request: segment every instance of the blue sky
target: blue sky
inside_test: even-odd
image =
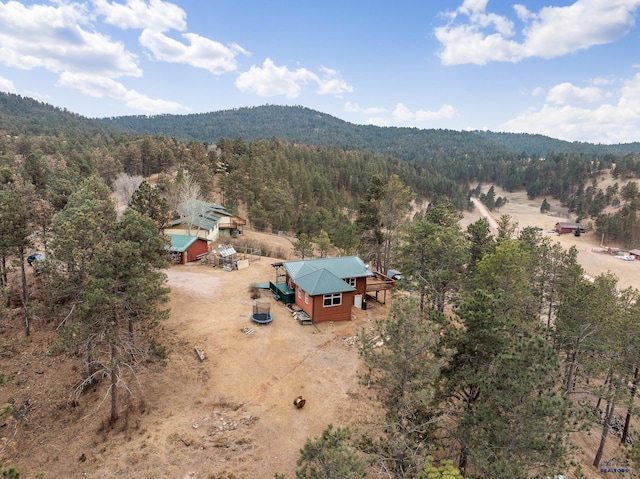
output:
[[[176,114],[199,113],[266,104],[302,105],[357,124],[538,133],[566,140],[608,143],[640,142],[640,30],[636,24],[640,9],[640,0],[523,0],[519,3],[501,0],[321,0],[184,0],[0,1],[0,90],[27,96],[90,117],[172,113]]]

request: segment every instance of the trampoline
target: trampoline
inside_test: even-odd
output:
[[[270,303],[255,303],[253,309],[253,313],[251,316],[251,320],[259,324],[267,324],[272,322],[273,318],[270,312]]]

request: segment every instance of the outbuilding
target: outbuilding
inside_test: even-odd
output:
[[[195,261],[207,255],[208,253],[208,242],[206,239],[196,236],[192,236],[173,234],[169,234],[170,244],[166,248],[169,252],[169,258],[171,262],[182,264]]]
[[[577,233],[584,233],[585,229],[582,223],[558,222],[555,225],[555,230],[558,234]]]

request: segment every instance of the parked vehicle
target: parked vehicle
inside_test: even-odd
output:
[[[33,267],[33,263],[40,261],[44,261],[46,257],[42,254],[36,253],[35,254],[29,255],[26,259],[27,263]]]

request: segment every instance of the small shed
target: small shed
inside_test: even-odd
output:
[[[576,233],[576,232],[580,233],[584,233],[585,229],[582,223],[559,222],[555,224],[555,231],[559,234]]]
[[[170,244],[167,248],[169,254],[169,258],[171,262],[182,264],[186,264],[189,262],[195,261],[207,255],[209,251],[208,248],[208,241],[202,237],[173,234],[169,234]]]

